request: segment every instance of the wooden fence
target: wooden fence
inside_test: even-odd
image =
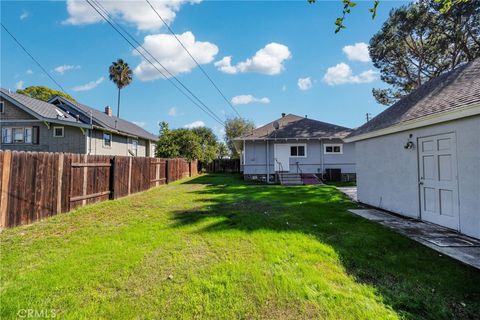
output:
[[[201,170],[204,170],[209,173],[239,173],[240,171],[240,160],[238,159],[216,159],[208,164],[202,163],[201,162],[199,166]]]
[[[114,156],[97,156],[60,153],[0,151],[0,227],[11,227],[29,223],[88,204],[122,197],[183,178],[197,175],[197,161],[187,161],[183,159],[166,159],[138,157]]]

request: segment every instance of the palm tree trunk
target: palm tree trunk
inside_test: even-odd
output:
[[[118,88],[118,92],[117,107],[117,117],[119,117],[120,109],[120,90],[122,89]]]

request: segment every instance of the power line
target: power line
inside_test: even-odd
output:
[[[86,0],[89,5],[129,44],[168,81],[178,90],[193,103],[219,124],[224,125],[223,121],[197,96],[176,77],[146,49],[127,31],[113,19],[111,14],[97,1],[93,0]],[[119,28],[126,34],[146,53],[156,62],[161,66],[170,77],[166,75],[140,50],[118,29]],[[190,96],[179,87],[171,78],[172,78],[182,86],[191,96]],[[193,100],[194,97],[197,101]],[[99,11],[103,11],[103,14]]]
[[[154,7],[149,0],[145,0],[163,23],[168,29],[170,32],[180,44],[182,47],[196,64],[202,72],[207,78],[223,98],[234,112],[240,117],[242,117],[241,116],[237,110],[233,106],[213,80],[204,69],[198,62],[191,53],[186,47],[181,40],[180,40],[172,29],[161,16],[157,10]]]
[[[66,93],[64,89],[51,75],[33,56],[19,41],[4,25],[5,24],[1,23],[2,28],[7,32],[18,45],[38,66],[61,90],[64,93]]]

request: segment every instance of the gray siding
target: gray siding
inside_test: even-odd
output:
[[[418,158],[417,149],[407,150],[403,148],[410,134],[414,135],[412,139],[416,144],[417,138],[432,135],[455,132],[457,144],[457,162],[458,168],[460,232],[480,239],[480,116],[477,116],[450,122],[356,142],[357,150],[361,150],[357,155],[357,169],[358,199],[362,202],[410,217],[420,217]]]
[[[79,127],[64,126],[64,137],[53,137],[53,126],[62,126],[52,124],[49,129],[43,122],[37,121],[32,121],[12,122],[1,122],[0,127],[28,127],[39,126],[39,144],[0,144],[0,148],[4,149],[20,151],[56,152],[75,153],[86,153],[86,138]]]
[[[103,139],[103,133],[108,131],[95,129],[90,131],[89,139],[88,143],[89,153],[95,155],[116,155],[127,156],[131,155],[128,151],[131,147],[132,138],[112,133],[112,142],[110,147],[104,146]],[[138,147],[137,156],[147,156],[147,140],[138,138]]]
[[[0,120],[35,120],[36,118],[30,114],[26,112],[9,102],[0,97],[0,101],[4,102],[4,112],[0,114]]]
[[[297,172],[297,162],[304,173],[321,173],[330,168],[341,169],[343,173],[355,173],[355,144],[351,143],[347,144],[343,142],[343,154],[323,154],[323,143],[342,143],[341,140],[300,140],[296,141],[268,141],[269,149],[269,173],[274,173],[274,144],[282,144],[280,143],[292,144],[303,143],[307,145],[306,151],[307,157],[291,157],[289,172]],[[243,166],[244,174],[267,174],[267,141],[245,141],[245,165]]]

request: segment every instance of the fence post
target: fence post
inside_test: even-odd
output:
[[[58,154],[58,174],[57,179],[56,206],[56,214],[61,213],[62,193],[63,173],[64,159],[64,155],[65,154],[62,153]]]
[[[170,160],[167,159],[165,164],[166,178],[166,182],[167,184],[170,183],[170,175],[169,164]]]
[[[128,178],[128,195],[130,195],[131,191],[131,180],[132,164],[132,157],[129,157],[129,161]]]
[[[9,193],[9,186],[10,168],[12,153],[8,150],[4,150],[3,153],[2,179],[0,201],[0,220],[1,227],[7,227],[7,213]]]
[[[115,166],[116,158],[114,157],[113,156],[110,160],[109,182],[109,189],[110,193],[109,198],[111,200],[115,199],[115,174],[116,174],[115,170]]]

